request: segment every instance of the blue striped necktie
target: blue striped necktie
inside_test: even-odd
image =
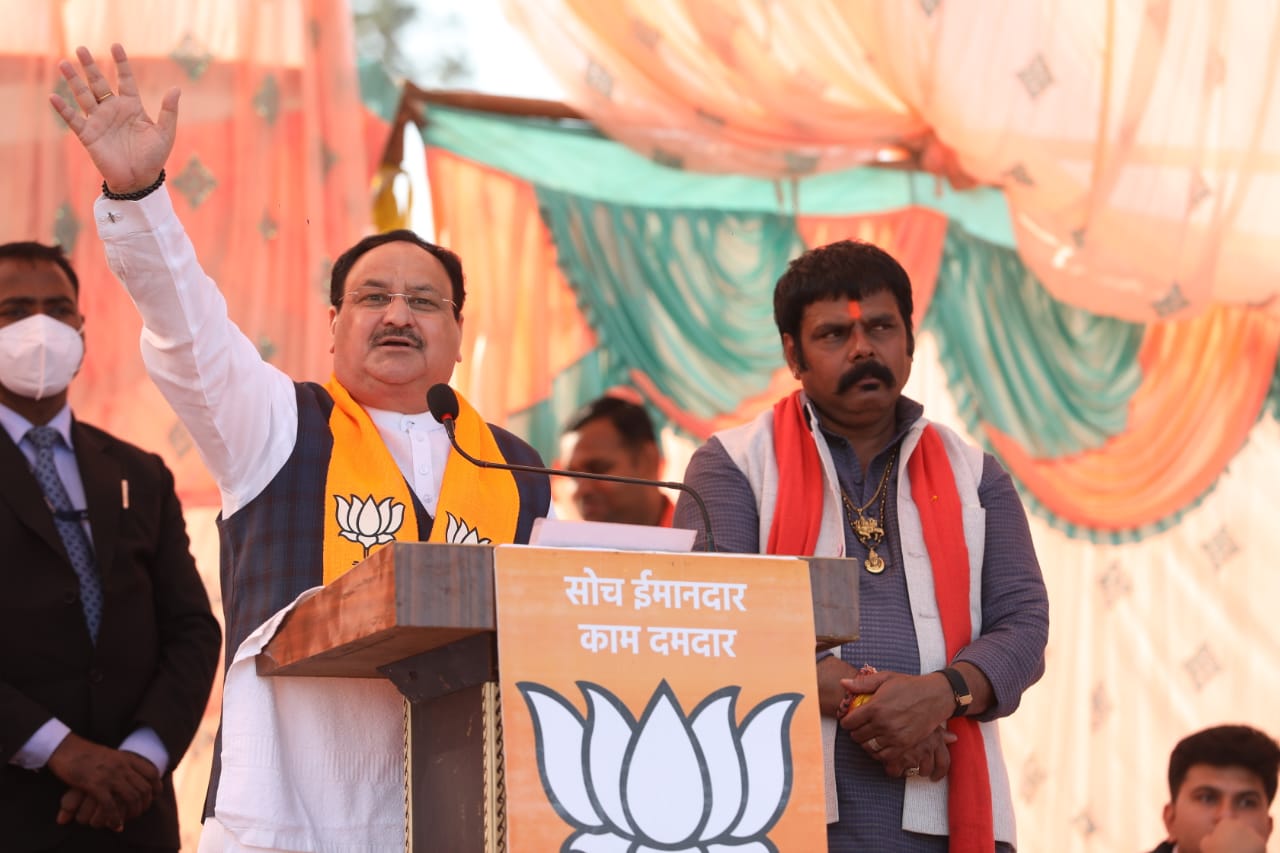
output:
[[[55,524],[80,583],[80,598],[91,638],[96,643],[103,610],[103,597],[99,575],[95,563],[93,548],[57,470],[54,457],[54,448],[62,439],[60,433],[50,425],[30,428],[25,437],[37,451],[33,472],[53,511]]]

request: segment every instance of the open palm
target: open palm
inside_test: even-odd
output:
[[[87,48],[79,47],[76,52],[84,76],[67,60],[58,65],[73,94],[74,105],[56,94],[50,95],[50,103],[81,143],[113,192],[126,193],[148,186],[157,179],[172,149],[176,134],[179,91],[174,87],[164,94],[158,116],[153,121],[144,108],[124,48],[116,43],[111,49],[119,84],[118,94],[113,91]]]

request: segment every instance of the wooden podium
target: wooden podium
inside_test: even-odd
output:
[[[410,851],[450,853],[477,853],[506,850],[494,597],[494,546],[411,543],[394,543],[380,549],[333,584],[301,603],[291,612],[256,661],[259,675],[389,678],[408,700],[406,798],[407,838]],[[858,574],[855,560],[811,557],[809,567],[817,648],[829,648],[858,638]]]

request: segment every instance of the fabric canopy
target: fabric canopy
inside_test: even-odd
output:
[[[1192,317],[1215,304],[1255,305],[1279,312],[1280,222],[1272,200],[1280,196],[1280,10],[1275,2],[1178,0],[1049,2],[1045,0],[815,0],[797,5],[736,0],[619,0],[504,0],[508,16],[525,33],[567,92],[567,100],[610,136],[659,163],[688,170],[788,178],[903,157],[964,187],[979,181],[1005,191],[1022,259],[1055,298],[1100,314],[1144,322]]]
[[[637,385],[684,434],[698,440],[767,406],[788,382],[772,317],[772,286],[790,259],[805,248],[845,237],[872,239],[902,259],[916,287],[917,325],[936,333],[965,425],[1010,469],[1033,508],[1061,530],[1100,542],[1139,539],[1167,528],[1211,490],[1266,407],[1276,374],[1280,319],[1260,309],[1218,306],[1194,318],[1134,324],[1058,301],[1009,247],[975,235],[1008,236],[1008,218],[991,189],[924,191],[921,174],[863,167],[798,180],[781,201],[771,181],[735,176],[699,175],[661,166],[581,126],[430,107],[424,132],[441,239],[461,253],[485,287],[468,298],[473,358],[457,374],[470,396],[553,455],[560,424],[586,398],[618,383]],[[1207,360],[1219,366],[1213,375],[1200,369]]]

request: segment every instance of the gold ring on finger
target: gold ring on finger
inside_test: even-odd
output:
[[[101,103],[110,98],[114,96],[115,92],[109,91],[103,94],[95,96],[97,102]]]

